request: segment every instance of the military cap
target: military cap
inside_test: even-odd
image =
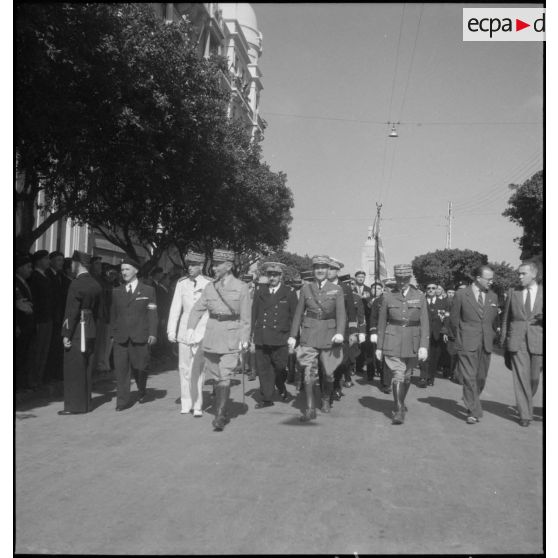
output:
[[[366,272],[363,270],[357,270],[354,275],[355,275],[355,277],[359,275],[365,275],[366,277]]]
[[[308,270],[310,271],[304,271],[300,273],[301,280],[313,280],[314,276],[314,274],[312,270]]]
[[[303,282],[301,278],[295,278],[297,279],[292,279],[287,283],[291,286],[296,289],[300,289],[302,286]]]
[[[205,261],[205,255],[201,253],[196,252],[189,250],[191,251],[188,251],[185,257],[185,261],[188,263],[198,263],[203,264]]]
[[[396,285],[396,282],[394,278],[387,278],[384,283],[386,287],[392,287]]]
[[[37,261],[49,256],[49,252],[46,250],[39,250],[35,252],[34,252],[31,258],[34,265]]]
[[[343,268],[344,266],[344,264],[340,261],[334,258],[329,258],[330,260],[330,266],[331,268],[339,270]]]
[[[411,277],[413,274],[413,270],[411,265],[409,264],[397,264],[395,265],[394,266],[394,276],[397,277]]]
[[[78,262],[85,266],[90,265],[91,261],[91,255],[87,254],[87,253],[76,250],[75,249],[72,255],[72,261]]]
[[[265,273],[266,272],[273,272],[282,273],[284,270],[286,266],[285,264],[277,262],[265,262],[263,265]]]
[[[131,258],[127,257],[121,260],[120,265],[129,265],[137,269],[138,271],[140,268],[140,264]]]
[[[27,264],[32,262],[32,259],[30,254],[17,254],[16,257],[16,269],[21,267]]]
[[[260,285],[268,284],[269,283],[269,279],[265,276],[260,276],[258,279],[257,283]]]
[[[384,286],[384,284],[380,282],[375,282],[370,285],[371,289],[373,287],[378,287],[378,286],[383,288]],[[387,280],[386,283],[387,285]]]
[[[253,281],[253,275],[251,274],[244,274],[241,276],[241,280],[246,283],[249,283]]]
[[[49,254],[49,258],[52,259],[56,257],[60,256],[64,257],[64,254],[62,252],[58,251],[54,251]]]
[[[235,256],[234,252],[230,250],[218,249],[213,250],[213,256],[212,258],[214,262],[234,262]]]
[[[340,275],[338,276],[338,280],[342,282],[347,282],[351,280],[352,279],[350,275],[351,274],[343,274],[345,275]]]
[[[324,255],[316,255],[312,257],[312,265],[327,265],[328,267],[331,265],[331,261],[329,257]]]

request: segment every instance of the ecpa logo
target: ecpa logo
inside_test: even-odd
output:
[[[545,41],[545,8],[463,8],[463,41]]]

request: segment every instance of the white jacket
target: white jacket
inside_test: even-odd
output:
[[[186,335],[188,319],[192,308],[201,295],[205,287],[210,281],[210,280],[200,274],[196,279],[196,287],[192,280],[186,277],[181,279],[177,282],[169,314],[167,326],[167,335],[170,337],[176,335],[178,342],[186,343]],[[192,343],[200,343],[203,339],[209,315],[207,310],[198,323],[194,331]]]

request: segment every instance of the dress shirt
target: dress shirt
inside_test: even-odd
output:
[[[485,303],[486,295],[486,293],[480,290],[478,286],[477,285],[473,283],[472,286],[473,291],[475,298],[476,301],[478,301],[479,295],[479,293],[481,293],[483,302],[483,304]]]
[[[133,292],[131,293],[135,292],[138,284],[138,279],[136,278],[126,285],[126,290],[128,293]]]

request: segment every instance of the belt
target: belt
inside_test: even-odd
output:
[[[91,314],[93,313],[91,309],[81,309],[81,313],[82,312],[85,314]]]
[[[420,321],[415,321],[401,320],[391,319],[388,321],[388,325],[392,325],[406,327],[416,326],[420,326]]]
[[[306,317],[307,317],[319,320],[324,320],[335,319],[335,317],[334,316],[330,316],[326,317],[320,312],[306,311]]]
[[[240,318],[239,314],[211,314],[210,312],[209,317],[210,319],[214,319],[221,322],[222,321],[236,321]]]

